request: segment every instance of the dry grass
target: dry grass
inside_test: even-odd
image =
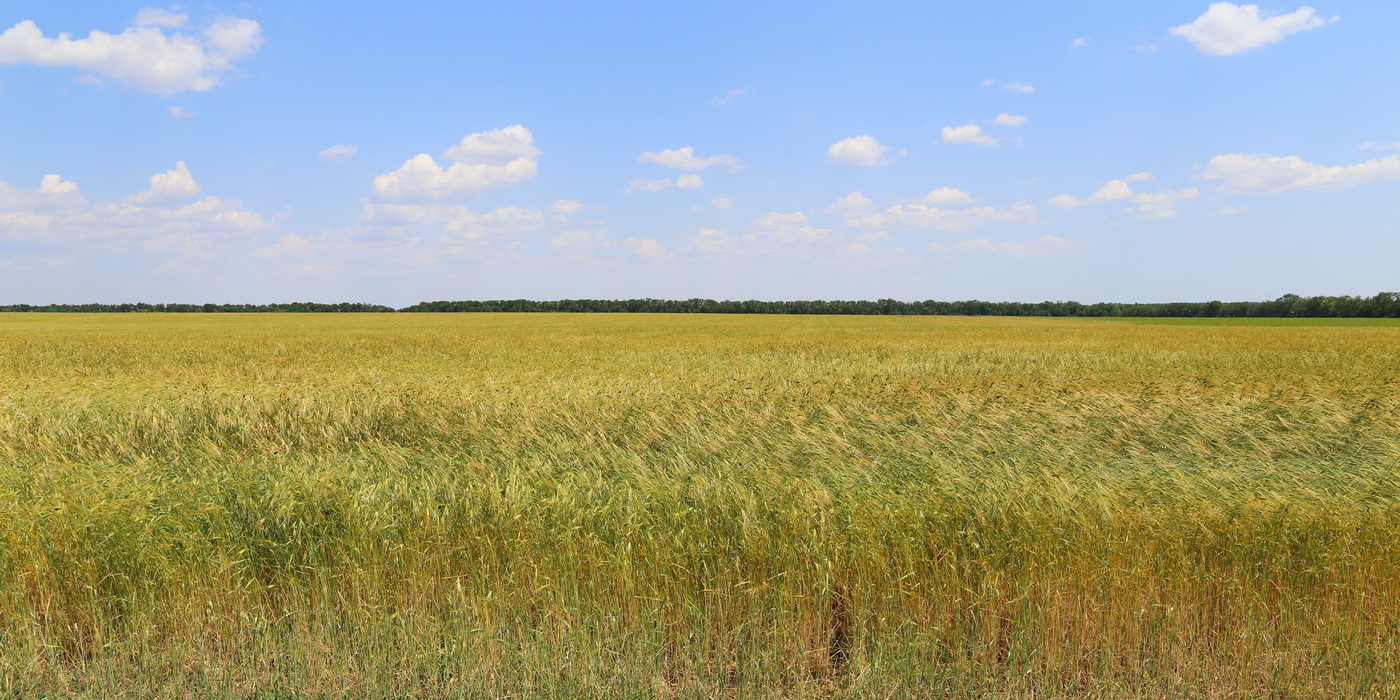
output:
[[[0,317],[0,697],[372,697],[716,697],[1328,697],[1393,694],[1400,677],[1400,333],[1395,328],[1197,327],[999,319],[579,315],[153,316],[23,315]]]

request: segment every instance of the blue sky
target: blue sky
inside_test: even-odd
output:
[[[1400,289],[1400,43],[1400,4],[1375,2],[1261,6],[1201,2],[1113,3],[671,3],[237,2],[174,6],[52,1],[0,5],[0,302],[182,302],[365,301],[395,305],[441,299],[602,297],[835,298],[1145,301],[1273,298],[1285,293],[1366,295]]]

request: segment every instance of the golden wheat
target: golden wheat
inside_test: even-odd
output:
[[[1388,695],[1400,676],[1400,329],[1383,327],[1200,327],[996,318],[579,315],[5,315],[0,326],[0,696],[420,696],[795,697]]]

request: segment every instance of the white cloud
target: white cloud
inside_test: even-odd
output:
[[[830,242],[836,238],[829,229],[819,228],[808,225],[807,216],[801,212],[784,213],[773,212],[750,220],[753,230],[741,236],[733,236],[722,230],[711,228],[702,228],[690,242],[690,250],[713,255],[753,257],[783,257],[804,256],[812,254],[817,246]]]
[[[1400,151],[1400,141],[1388,143],[1383,143],[1372,140],[1360,143],[1355,146],[1359,150],[1372,150],[1395,151]]]
[[[316,243],[306,237],[293,233],[281,235],[277,242],[271,245],[253,249],[250,254],[256,257],[263,258],[292,257],[303,257],[311,255],[317,251],[318,247]]]
[[[1128,47],[1131,50],[1142,53],[1149,54],[1157,52],[1159,48],[1155,43],[1141,43],[1143,44],[1132,45]]]
[[[624,194],[636,192],[659,192],[670,188],[673,184],[670,178],[650,179],[643,177],[638,177],[627,184],[622,191]]]
[[[852,218],[867,214],[873,211],[875,207],[874,202],[857,190],[839,199],[827,208],[825,212],[848,218]]]
[[[504,129],[475,133],[464,137],[461,143],[445,152],[442,157],[455,162],[445,169],[427,154],[420,154],[410,159],[398,170],[377,176],[373,185],[376,198],[385,202],[421,202],[462,200],[491,187],[518,183],[534,177],[537,173],[540,150],[535,147],[531,132],[523,126],[515,125]]]
[[[1021,202],[1005,207],[972,207],[953,209],[941,207],[933,204],[968,204],[978,201],[965,191],[945,187],[927,194],[921,203],[899,204],[878,212],[872,201],[859,192],[853,192],[838,200],[825,210],[829,213],[844,217],[844,227],[868,230],[954,231],[996,222],[1035,222],[1038,214],[1034,206]]]
[[[732,89],[725,96],[713,98],[710,103],[714,106],[724,106],[729,104],[738,98],[748,93],[747,91],[742,89]]]
[[[69,181],[63,181],[59,175],[55,174],[47,174],[41,179],[41,183],[38,189],[38,193],[49,195],[71,193],[77,192],[79,188],[76,183]],[[178,165],[183,166],[183,162]]]
[[[471,212],[460,213],[445,223],[443,227],[444,237],[443,242],[454,243],[475,242],[539,231],[545,229],[545,218],[542,212],[535,209],[510,206],[496,209],[478,216]]]
[[[1003,113],[992,119],[993,123],[1003,126],[1014,127],[1023,125],[1028,122],[1028,117],[1020,115],[1014,115],[1007,113]]]
[[[243,209],[240,202],[211,196],[180,206],[170,206],[200,191],[182,161],[175,169],[150,177],[150,189],[127,198],[125,202],[89,202],[76,184],[53,174],[44,176],[36,190],[22,190],[0,180],[0,237],[43,248],[101,251],[102,256],[133,250],[172,252],[182,257],[209,259],[219,250],[222,240],[247,237],[267,227],[263,216]],[[94,248],[92,242],[101,242],[102,246]]]
[[[676,181],[676,187],[682,189],[692,189],[706,186],[700,175],[694,174],[679,175]]]
[[[1003,87],[1008,90],[1024,93],[1032,93],[1036,91],[1033,85],[1016,82],[1004,83]]]
[[[1237,207],[1225,206],[1207,213],[1213,216],[1231,216],[1243,213],[1248,211],[1248,207]]]
[[[723,154],[707,157],[695,157],[693,147],[688,146],[678,149],[665,149],[660,152],[644,152],[637,158],[638,162],[648,162],[667,167],[684,170],[700,170],[719,165],[729,165],[733,170],[741,166],[741,161],[733,155]]]
[[[1069,47],[1071,49],[1078,49],[1087,47],[1089,44],[1089,37],[1085,36],[1086,37],[1080,37],[1070,42]]]
[[[709,205],[712,209],[721,210],[725,210],[731,208],[734,204],[732,199],[724,195],[720,195],[710,200]]]
[[[196,112],[188,110],[179,106],[170,106],[167,111],[172,118],[179,119],[193,118],[198,115]]]
[[[1166,190],[1156,193],[1138,193],[1131,197],[1132,206],[1123,211],[1144,219],[1157,219],[1174,218],[1178,216],[1177,203],[1184,200],[1193,199],[1199,196],[1199,190],[1194,187],[1181,190]]]
[[[1227,2],[1218,2],[1210,5],[1207,11],[1191,23],[1170,28],[1168,33],[1188,39],[1201,53],[1220,56],[1233,55],[1279,41],[1289,35],[1321,27],[1340,18],[1322,19],[1313,8],[1305,6],[1291,13],[1266,16],[1257,5],[1237,5]]]
[[[564,231],[548,240],[546,245],[552,249],[588,250],[596,246],[610,246],[606,230],[573,229]]]
[[[1150,172],[1144,171],[1142,172],[1134,173],[1124,178],[1125,181],[1130,182],[1147,181],[1153,179],[1154,175]]]
[[[826,158],[829,162],[848,167],[862,167],[881,166],[889,164],[890,160],[883,156],[890,149],[868,134],[845,139],[832,144],[829,148]]]
[[[587,207],[584,203],[577,201],[560,199],[549,206],[549,210],[553,213],[566,216],[571,216],[576,215],[585,211]]]
[[[127,202],[145,206],[167,204],[187,199],[201,192],[201,187],[193,178],[184,161],[178,161],[175,169],[154,175],[149,178],[150,188],[128,197]]]
[[[1374,181],[1400,179],[1400,155],[1394,155],[1345,166],[1325,166],[1307,162],[1296,156],[1281,157],[1262,154],[1227,154],[1215,156],[1207,165],[1203,178],[1222,181],[1217,190],[1227,193],[1271,193],[1296,188],[1346,188]]]
[[[846,226],[860,228],[922,231],[956,231],[996,222],[1032,222],[1037,220],[1037,211],[1032,205],[1023,202],[1004,207],[974,207],[959,209],[949,209],[920,204],[895,205],[882,212],[854,218],[847,221]]]
[[[20,63],[75,68],[108,78],[123,85],[166,96],[187,90],[208,91],[219,85],[222,75],[233,70],[235,62],[253,54],[262,43],[261,28],[256,21],[234,17],[221,17],[203,29],[200,35],[173,33],[167,36],[162,29],[184,24],[174,24],[180,16],[163,11],[147,9],[138,18],[138,26],[113,35],[94,29],[87,38],[74,39],[66,33],[48,39],[32,20],[22,21],[0,34],[0,64],[11,65]]]
[[[532,133],[522,125],[518,124],[500,129],[475,133],[464,136],[460,143],[444,152],[440,157],[458,163],[498,166],[507,166],[513,163],[527,161],[533,165],[542,152],[534,143]]]
[[[949,246],[937,244],[930,247],[936,252],[954,252],[1005,254],[1020,257],[1042,257],[1059,252],[1067,252],[1091,247],[1098,244],[1092,241],[1060,238],[1052,235],[1047,235],[1031,241],[1005,241],[995,242],[987,238],[964,240]]]
[[[463,205],[382,203],[365,200],[359,221],[371,230],[378,229],[384,230],[392,237],[403,238],[415,227],[441,225],[442,234],[437,242],[456,245],[484,245],[495,239],[511,237],[544,230],[547,224],[545,214],[537,209],[512,206],[504,207],[480,214]]]
[[[919,201],[923,204],[936,205],[961,204],[973,204],[980,201],[967,192],[962,190],[945,186],[930,192]]]
[[[1122,180],[1111,180],[1087,198],[1076,197],[1068,194],[1061,194],[1052,198],[1047,202],[1048,206],[1059,208],[1070,209],[1095,204],[1130,198],[1134,194],[1128,184]]]
[[[188,16],[174,8],[167,10],[159,8],[148,7],[139,11],[135,19],[135,25],[139,27],[153,26],[169,28],[177,28],[185,26],[188,22]]]
[[[965,144],[970,143],[988,146],[996,146],[1001,142],[1001,138],[989,136],[983,133],[980,126],[972,124],[954,127],[946,126],[942,128],[942,142],[950,144]]]
[[[350,160],[358,154],[358,145],[337,144],[319,151],[319,158],[323,161],[342,162]]]
[[[636,238],[627,238],[621,243],[633,253],[641,257],[652,259],[659,258],[665,254],[664,248],[655,240],[651,238],[638,239]]]
[[[980,86],[983,87],[987,87],[995,85],[997,79],[993,78],[988,78],[981,81]]]

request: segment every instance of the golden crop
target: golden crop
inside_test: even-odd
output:
[[[1195,326],[998,318],[582,315],[31,315],[0,316],[0,696],[551,696],[568,697],[1317,696],[1388,695],[1400,676],[1400,328]]]

